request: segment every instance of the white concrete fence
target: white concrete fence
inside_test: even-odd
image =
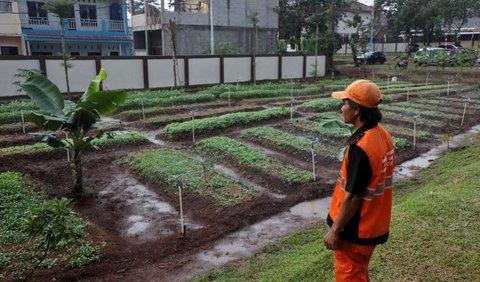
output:
[[[69,70],[69,83],[71,92],[83,92],[101,68],[105,69],[107,73],[107,78],[103,83],[103,89],[139,89],[166,88],[174,86],[173,61],[171,57],[147,56],[139,57],[80,57],[68,62],[73,66]],[[252,81],[253,60],[251,56],[199,56],[179,57],[177,61],[177,85],[186,87],[227,83],[246,82]],[[314,55],[264,55],[256,57],[255,64],[256,81],[269,80],[298,79],[314,77],[316,68],[318,77],[325,77],[325,55],[318,55],[316,59]],[[0,58],[0,97],[23,95],[13,83],[19,79],[14,76],[21,69],[32,69],[39,70],[58,86],[62,92],[66,92],[66,81],[61,57],[44,56],[37,57],[4,56]]]
[[[387,53],[400,53],[408,51],[408,43],[401,42],[397,42],[389,43],[378,42],[378,43],[373,44],[373,46],[369,48],[368,47],[369,51],[381,51]],[[350,54],[352,53],[351,48],[349,44],[342,44],[342,48],[340,48],[337,52],[337,54]],[[361,51],[357,52],[361,54]]]

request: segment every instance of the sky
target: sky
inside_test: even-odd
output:
[[[360,2],[367,5],[371,5],[369,6],[373,5],[373,1],[375,0],[357,0]]]

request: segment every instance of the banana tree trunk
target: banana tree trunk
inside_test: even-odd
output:
[[[83,192],[83,164],[81,160],[81,151],[79,150],[74,149],[73,155],[75,156],[73,158],[74,162],[73,171],[72,171],[74,186],[74,192],[77,194],[82,194]]]

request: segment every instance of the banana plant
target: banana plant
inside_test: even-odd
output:
[[[127,92],[123,90],[116,90],[100,91],[100,83],[106,79],[106,73],[104,69],[101,69],[98,75],[90,83],[78,102],[78,103],[65,99],[57,86],[41,74],[35,73],[25,76],[26,80],[19,85],[41,110],[33,112],[27,116],[28,120],[48,131],[61,131],[68,133],[69,139],[63,138],[52,133],[33,133],[37,138],[42,141],[53,147],[65,147],[72,153],[73,163],[72,175],[73,177],[73,191],[78,194],[83,194],[83,167],[81,156],[84,150],[93,148],[92,141],[103,136],[105,133],[94,135],[89,134],[91,130],[97,128],[101,119],[101,115],[107,115],[117,109],[119,105],[123,104],[127,96]]]

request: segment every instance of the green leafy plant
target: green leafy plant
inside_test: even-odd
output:
[[[25,278],[26,281],[31,275],[44,260],[50,250],[55,248],[63,241],[70,241],[81,237],[84,235],[83,230],[84,225],[75,215],[71,209],[72,201],[64,198],[62,199],[55,199],[47,201],[41,206],[37,208],[32,208],[26,223],[26,231],[34,238],[42,238],[45,244],[45,249],[42,257],[32,270]]]
[[[207,158],[211,158],[218,161],[237,164],[239,166],[247,166],[261,170],[285,180],[289,184],[301,182],[306,182],[313,181],[313,177],[310,172],[297,168],[291,165],[284,165],[272,158],[258,151],[252,147],[230,138],[220,136],[204,139],[194,145],[194,150]]]
[[[26,77],[25,81],[20,86],[41,110],[30,114],[26,118],[38,126],[50,131],[61,130],[67,132],[71,140],[64,140],[57,136],[52,134],[44,134],[40,133],[36,134],[38,138],[53,147],[68,147],[72,153],[74,166],[72,171],[73,175],[73,188],[76,193],[83,193],[83,165],[81,159],[81,152],[92,147],[91,142],[106,133],[100,133],[95,136],[89,136],[90,130],[96,128],[96,124],[100,119],[100,115],[105,115],[114,111],[118,106],[124,102],[127,96],[127,92],[122,90],[106,91],[100,91],[100,83],[106,79],[106,73],[104,69],[101,69],[98,75],[90,84],[80,99],[78,103],[64,99],[57,86],[42,75],[37,74]]]
[[[71,259],[69,261],[67,265],[69,267],[81,267],[88,264],[92,262],[98,261],[100,260],[101,252],[102,248],[107,244],[103,242],[97,245],[92,245],[90,242],[81,240],[80,246],[76,247],[75,246],[68,249],[68,253]]]
[[[178,193],[178,188],[176,179],[172,177],[174,175],[182,177],[186,193],[195,193],[223,206],[231,206],[240,203],[248,198],[256,192],[243,186],[235,180],[227,178],[214,171],[212,165],[191,158],[185,153],[178,150],[160,149],[155,150],[147,150],[142,152],[129,154],[124,160],[128,165],[143,177],[154,183],[160,183],[165,184],[168,192],[174,194]]]
[[[194,121],[195,125],[195,132],[200,133],[211,132],[215,130],[228,128],[232,126],[245,125],[255,122],[259,122],[275,118],[285,117],[290,114],[289,109],[282,107],[277,107],[255,112],[247,112],[231,113],[216,117],[210,117],[197,120]],[[187,121],[179,123],[172,123],[166,126],[162,131],[161,136],[170,140],[177,140],[183,138],[191,134],[193,121]]]

